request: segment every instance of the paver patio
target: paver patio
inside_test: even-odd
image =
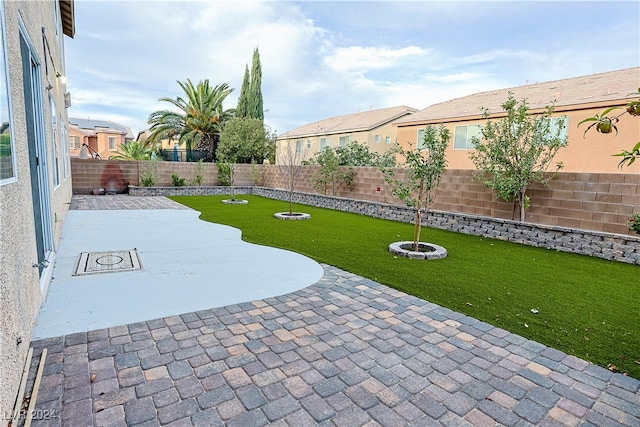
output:
[[[325,274],[318,283],[290,294],[109,328],[79,333],[32,342],[35,351],[30,376],[32,382],[43,347],[49,352],[35,408],[60,417],[32,422],[34,426],[242,426],[280,425],[373,426],[429,425],[462,426],[527,425],[640,426],[640,382],[450,310],[325,264]],[[113,201],[136,209],[136,200],[127,196],[99,196],[94,206]]]

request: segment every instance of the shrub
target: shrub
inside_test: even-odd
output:
[[[630,231],[634,231],[635,233],[640,234],[640,213],[636,213],[632,215],[632,216],[627,222]]]
[[[176,174],[172,174],[172,182],[173,186],[179,187],[181,186],[185,186],[185,178],[182,178],[180,177]]]

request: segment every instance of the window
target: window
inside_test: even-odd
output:
[[[340,137],[339,138],[339,145],[340,147],[344,147],[348,145],[349,142],[351,142],[351,136],[342,136]]]
[[[380,143],[381,141],[381,136],[379,135],[374,135],[374,139],[375,143]]]
[[[390,136],[386,136],[385,139],[385,144],[390,145],[391,143],[391,138]]]
[[[57,113],[56,106],[53,97],[50,92],[49,97],[51,120],[52,129],[51,127],[51,145],[53,165],[53,179],[54,187],[57,187],[60,183],[60,166],[59,161],[58,138]]]
[[[301,140],[296,140],[296,153],[302,153],[303,151],[303,147],[304,141],[300,139]]]
[[[456,126],[454,133],[454,144],[453,149],[467,150],[471,150],[475,148],[471,138],[475,138],[481,139],[481,125],[465,125],[463,126]]]
[[[116,140],[116,138],[114,137],[109,137],[109,150],[115,150]]]
[[[70,161],[69,148],[63,143],[61,143],[63,162],[63,179],[69,178],[70,174]],[[62,120],[59,121],[62,125],[60,129],[61,134],[60,137],[60,141],[68,141],[68,131],[66,125],[63,124]]]
[[[309,139],[307,139],[306,146],[307,144],[307,149],[310,149],[311,147],[311,140]]]
[[[326,138],[320,138],[320,148],[321,152],[323,150],[331,147],[331,138]]]
[[[424,149],[424,141],[423,141],[425,133],[425,129],[420,129],[418,130],[416,147],[419,151],[420,150]]]
[[[76,150],[80,148],[80,144],[79,137],[77,136],[70,136],[69,139],[69,146],[71,150]]]
[[[0,106],[0,185],[15,181],[17,174],[16,153],[13,135],[13,124],[11,118],[11,106],[9,94],[9,78],[7,70],[7,53],[5,44],[4,9],[0,3]]]
[[[568,123],[568,116],[562,116],[560,117],[551,117],[551,124],[550,128],[551,136],[555,137],[557,135],[562,138],[567,137]],[[562,129],[559,129],[559,125],[562,120],[564,121]]]

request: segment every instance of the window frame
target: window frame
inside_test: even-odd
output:
[[[58,147],[58,129],[57,122],[58,124],[57,109],[53,95],[49,91],[49,101],[51,124],[51,141],[50,145],[52,153],[52,170],[54,189],[59,186],[61,181],[60,176],[60,155]]]
[[[454,126],[454,131],[452,149],[455,150],[475,150],[475,146],[472,141],[472,138],[475,136],[482,138],[482,126],[479,124],[468,124],[464,125],[458,125]],[[463,147],[457,146],[456,144],[458,140],[457,137],[461,128],[465,128],[465,146]],[[477,134],[469,136],[469,128],[477,128]]]
[[[557,116],[551,117],[550,128],[550,132],[553,137],[555,137],[558,129],[557,124],[560,120],[564,120],[564,127],[561,134],[559,136],[562,138],[568,138],[569,119],[568,115],[563,115],[561,116]]]
[[[11,175],[3,178],[0,172],[0,186],[16,182],[18,181],[18,174],[15,133],[14,130],[15,124],[13,116],[13,111],[10,92],[11,84],[10,85],[9,64],[8,51],[4,10],[4,1],[0,1],[0,47],[1,51],[0,66],[0,73],[5,77],[0,84],[4,84],[4,92],[6,95],[6,110],[8,127],[9,143],[11,162]],[[0,103],[5,104],[5,100],[0,97]],[[3,111],[5,106],[1,105]]]
[[[68,130],[67,126],[63,122],[60,116],[60,124],[61,122],[60,131],[60,142],[59,146],[61,147],[63,160],[63,181],[70,177],[70,169],[71,171],[70,162],[70,153],[69,146],[62,141],[68,141]]]
[[[424,133],[426,130],[426,128],[421,128],[417,130],[417,134],[416,147],[417,150],[421,150],[425,149],[424,145],[423,144],[423,137]]]
[[[325,149],[331,148],[332,147],[331,142],[331,138],[329,137],[321,137],[319,142],[320,146],[320,151],[322,151]]]
[[[109,150],[112,151],[116,151],[116,138],[114,137],[108,137],[108,142]],[[112,140],[113,142],[113,147],[112,144]]]
[[[339,147],[346,147],[352,140],[352,136],[350,135],[339,136]],[[344,143],[343,145],[343,141],[345,141]]]

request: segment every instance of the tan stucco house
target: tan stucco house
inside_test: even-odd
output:
[[[0,0],[0,71],[1,77],[0,104],[1,139],[0,153],[0,408],[5,415],[10,414],[16,399],[33,329],[40,306],[47,291],[65,216],[71,199],[72,192],[68,137],[68,122],[67,107],[71,104],[65,83],[64,36],[74,37],[74,0]],[[3,419],[5,426],[10,420]]]
[[[526,98],[532,113],[543,112],[546,106],[555,101],[555,116],[566,117],[568,146],[558,152],[555,161],[563,163],[565,172],[591,173],[640,173],[639,161],[627,168],[618,169],[619,158],[611,155],[632,148],[640,139],[640,119],[624,113],[617,124],[619,133],[601,134],[594,129],[583,135],[589,123],[578,126],[581,121],[614,106],[624,107],[634,96],[640,86],[640,68],[626,69],[548,82],[528,84],[521,86],[478,93],[433,105],[396,121],[398,142],[405,147],[410,143],[415,147],[421,130],[426,126],[444,124],[452,134],[452,143],[447,150],[446,156],[449,169],[476,169],[468,155],[473,148],[471,136],[480,136],[480,127],[486,122],[481,113],[481,108],[488,108],[493,119],[503,117],[501,105],[507,100],[510,91],[518,101]],[[622,108],[612,113],[617,115],[626,111]]]
[[[134,137],[130,128],[126,126],[110,121],[74,118],[69,118],[69,148],[71,157],[94,158],[107,159],[117,151],[119,151],[122,144],[126,142],[133,141]]]
[[[297,151],[304,151],[310,157],[325,148],[330,147],[346,146],[349,142],[354,141],[367,145],[372,152],[383,153],[390,149],[396,141],[397,128],[391,123],[400,118],[405,117],[417,111],[417,109],[405,106],[393,107],[349,114],[333,117],[310,123],[284,133],[277,137],[277,152],[282,152],[287,144],[295,145]],[[282,157],[277,155],[276,159]]]

